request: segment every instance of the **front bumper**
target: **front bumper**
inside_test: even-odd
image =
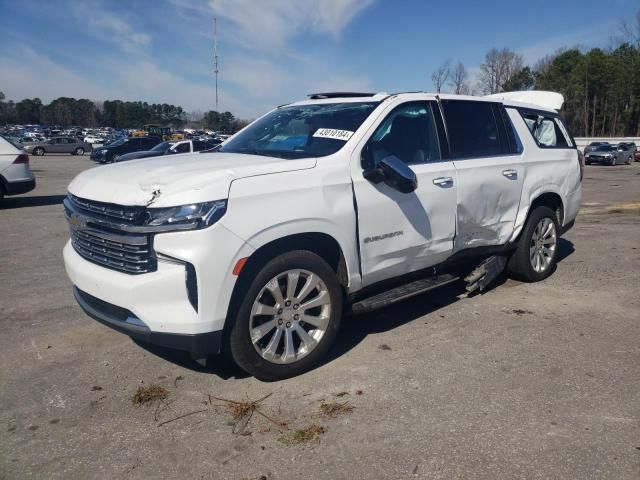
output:
[[[88,294],[74,287],[73,291],[76,301],[86,314],[103,324],[115,330],[126,334],[132,338],[146,343],[179,350],[187,351],[195,355],[207,356],[218,353],[221,345],[222,331],[209,332],[200,334],[178,334],[155,332],[151,330],[131,312],[115,305],[110,304]]]
[[[593,156],[586,156],[585,161],[592,163],[611,163],[613,159],[613,157]]]
[[[231,272],[238,259],[252,255],[253,248],[219,223],[206,229],[190,231],[155,234],[153,240],[153,250],[158,257],[157,270],[143,274],[133,275],[110,269],[87,260],[78,254],[69,241],[64,249],[63,256],[67,274],[75,288],[107,305],[125,310],[150,332],[145,334],[152,338],[166,338],[165,335],[191,336],[223,331],[226,319],[228,308],[237,277]],[[187,270],[191,265],[195,274],[197,289],[195,300],[188,282]],[[128,327],[127,323],[122,321],[115,326]],[[181,340],[188,347],[190,341]]]
[[[98,151],[94,150],[92,150],[90,157],[90,159],[94,161],[101,162],[106,161],[106,155],[103,153],[98,153]]]

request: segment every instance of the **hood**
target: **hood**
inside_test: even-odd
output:
[[[231,182],[240,178],[313,168],[316,163],[316,158],[298,159],[283,159],[261,156],[230,153],[196,153],[194,154],[172,155],[142,159],[92,168],[76,176],[67,188],[70,193],[79,197],[92,200],[123,205],[148,205],[152,202],[154,207],[164,207],[218,200],[227,198]]]

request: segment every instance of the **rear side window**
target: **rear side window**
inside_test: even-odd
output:
[[[495,111],[493,103],[461,100],[443,100],[442,104],[449,140],[451,156],[454,159],[499,155],[506,154],[509,150],[508,143],[502,118],[496,118]]]
[[[574,144],[571,136],[560,118],[540,112],[519,110],[528,128],[539,147],[544,148],[574,148]]]

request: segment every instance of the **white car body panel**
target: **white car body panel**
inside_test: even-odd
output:
[[[532,106],[542,107],[544,109],[559,111],[564,103],[564,97],[560,93],[549,91],[532,90],[528,91],[504,92],[484,96],[487,98],[498,100],[504,100],[514,102],[518,102]]]
[[[68,190],[76,196],[91,200],[127,205],[148,205],[155,196],[153,207],[166,207],[184,204],[197,203],[227,198],[231,181],[237,178],[312,168],[315,164],[315,159],[307,159],[292,161],[252,155],[224,154],[220,153],[202,154],[180,154],[180,163],[176,162],[175,156],[155,157],[107,165],[85,171],[78,175],[70,184]]]
[[[296,234],[319,233],[332,237],[340,247],[346,265],[348,294],[374,283],[441,263],[459,251],[480,246],[501,246],[516,240],[527,218],[531,204],[543,193],[559,194],[564,207],[563,224],[567,225],[577,216],[581,192],[576,148],[539,149],[520,114],[508,105],[518,105],[523,98],[508,98],[504,104],[523,147],[520,154],[410,165],[418,179],[418,190],[404,195],[382,183],[373,184],[364,178],[360,161],[362,148],[389,111],[406,101],[436,101],[436,95],[417,93],[372,97],[383,101],[335,154],[320,158],[282,159],[263,156],[226,153],[184,154],[142,159],[90,169],[77,176],[69,185],[69,193],[84,199],[115,204],[159,208],[227,199],[227,212],[214,226],[201,230],[154,234],[153,248],[157,253],[194,265],[200,294],[197,313],[187,299],[184,265],[158,260],[158,271],[133,276],[98,266],[80,257],[69,243],[63,251],[67,272],[74,285],[93,296],[130,310],[154,331],[195,334],[222,330],[237,277],[231,272],[236,264],[271,242]],[[296,105],[368,101],[360,98],[297,101]],[[451,177],[453,184],[447,189],[432,183],[439,177]],[[486,98],[443,95],[442,97],[486,101]],[[550,102],[551,97],[523,99]],[[512,169],[516,175],[504,175]]]
[[[16,183],[33,181],[35,178],[28,163],[13,163],[20,154],[25,154],[25,151],[19,149],[11,143],[0,136],[0,177],[9,184]]]

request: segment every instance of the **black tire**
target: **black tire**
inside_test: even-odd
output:
[[[591,162],[589,161],[585,161],[585,165],[591,165]]]
[[[627,160],[626,164],[629,165],[632,163],[632,158],[630,155]]]
[[[559,232],[557,215],[552,209],[542,206],[538,206],[532,211],[523,230],[517,243],[517,248],[511,256],[507,264],[507,271],[510,277],[525,282],[535,282],[543,280],[552,274],[556,266],[558,251]],[[534,269],[530,255],[530,249],[534,232],[539,223],[546,218],[551,220],[555,229],[555,247],[549,265],[544,270],[539,272]]]
[[[284,379],[299,375],[317,366],[333,344],[339,329],[342,312],[342,290],[333,269],[319,256],[309,251],[297,250],[279,255],[263,266],[243,293],[239,306],[232,315],[229,334],[224,346],[225,352],[241,369],[261,380],[272,381]],[[315,348],[299,360],[286,364],[271,363],[257,352],[250,338],[250,329],[251,313],[254,302],[267,283],[278,275],[293,269],[306,270],[318,276],[327,288],[330,300],[330,318],[324,334]]]
[[[83,148],[79,147],[75,149],[74,154],[75,155],[84,155],[85,151]]]
[[[33,154],[36,156],[43,156],[45,153],[44,149],[42,147],[38,147],[33,150]]]
[[[115,154],[111,157],[110,162],[110,163],[114,163],[118,162],[118,158],[119,159],[121,155],[119,154]]]

